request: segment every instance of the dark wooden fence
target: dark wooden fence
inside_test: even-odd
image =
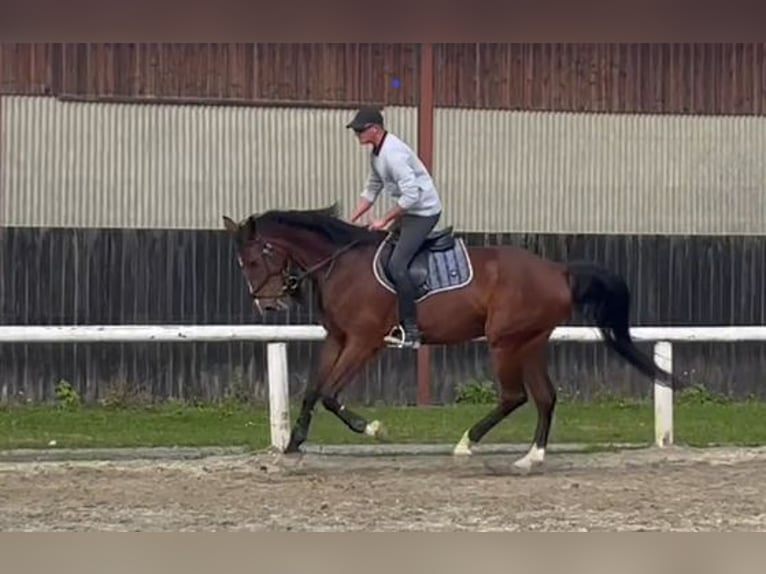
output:
[[[37,229],[7,228],[0,232],[0,323],[9,324],[238,324],[260,322],[286,324],[317,323],[317,315],[311,305],[260,318],[252,310],[237,265],[223,265],[235,256],[228,237],[217,231]],[[766,324],[766,292],[762,287],[766,269],[766,241],[747,237],[696,237],[520,235],[491,236],[468,235],[469,243],[516,243],[553,259],[589,258],[603,263],[625,275],[633,289],[633,314],[635,325],[757,325]],[[60,378],[74,383],[89,400],[103,398],[110,388],[128,388],[158,397],[217,399],[232,393],[265,399],[265,345],[256,343],[226,343],[132,344],[16,344],[0,346],[0,385],[6,385],[8,396],[50,399]],[[556,343],[551,348],[550,361],[554,378],[565,395],[586,398],[601,394],[633,397],[648,396],[652,385],[593,343]],[[762,374],[766,366],[765,345],[757,343],[718,344],[693,343],[676,345],[675,369],[692,373],[693,379],[714,391],[736,396],[763,395]],[[367,403],[414,403],[417,390],[414,355],[387,350],[346,393],[351,400]],[[490,360],[482,344],[474,343],[448,348],[434,348],[431,360],[431,393],[433,402],[450,402],[459,383],[493,379]],[[289,347],[292,393],[299,393],[309,377],[319,343],[290,343]],[[650,353],[652,344],[641,344]]]

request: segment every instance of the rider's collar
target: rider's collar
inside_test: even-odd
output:
[[[382,139],[381,140],[377,146],[374,146],[372,151],[373,155],[378,156],[387,136],[388,132],[384,130]]]

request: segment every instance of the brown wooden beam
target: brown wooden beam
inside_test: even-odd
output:
[[[429,171],[433,170],[433,126],[434,102],[433,51],[433,46],[429,43],[420,44],[420,57],[419,76],[420,84],[418,104],[418,154]],[[430,348],[424,344],[418,351],[417,360],[417,405],[422,406],[429,405],[431,401],[430,382]]]
[[[89,103],[115,103],[137,105],[173,105],[196,106],[222,106],[290,108],[345,109],[353,110],[365,105],[384,107],[381,102],[296,100],[256,99],[192,97],[156,96],[107,95],[87,94],[58,93],[54,95],[59,101],[66,102]]]

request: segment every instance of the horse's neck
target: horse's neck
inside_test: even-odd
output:
[[[302,236],[289,242],[282,241],[284,248],[288,250],[293,260],[301,267],[305,269],[318,264],[323,260],[331,256],[337,248],[327,243],[312,236]]]
[[[342,257],[350,252],[341,246],[332,244],[322,238],[307,234],[299,237],[294,237],[288,242],[282,242],[283,247],[289,251],[291,259],[304,271],[311,270],[309,277],[317,290],[320,298],[332,277],[336,263],[334,256]]]

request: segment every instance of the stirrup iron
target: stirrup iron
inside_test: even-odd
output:
[[[384,337],[384,341],[395,348],[404,348],[404,347],[416,349],[421,346],[421,342],[416,340],[411,342],[408,341],[406,332],[402,325],[395,325],[388,334]]]

